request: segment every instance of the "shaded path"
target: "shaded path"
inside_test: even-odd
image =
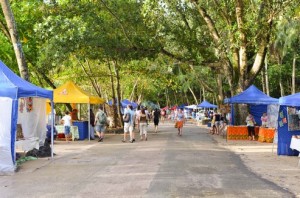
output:
[[[91,142],[73,142],[69,144],[63,142],[55,143],[57,156],[54,161],[48,163],[46,159],[26,163],[16,175],[0,177],[0,189],[1,197],[52,197],[56,196],[63,197],[293,197],[293,195],[272,183],[260,178],[245,167],[238,156],[218,146],[207,133],[205,129],[201,129],[191,124],[185,125],[183,137],[179,137],[171,122],[160,125],[158,134],[150,133],[148,142],[126,143],[121,143],[122,135],[108,135],[103,143]]]

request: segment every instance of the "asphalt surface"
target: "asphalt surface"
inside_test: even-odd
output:
[[[55,142],[55,151],[56,155],[53,160],[43,158],[38,160],[25,162],[13,176],[0,176],[0,197],[83,197],[204,197],[295,197],[292,193],[264,179],[253,173],[244,165],[239,156],[230,151],[218,146],[206,130],[189,123],[184,126],[183,136],[179,137],[172,123],[160,123],[158,134],[153,132],[152,122],[149,129],[148,141],[140,141],[136,132],[136,143],[121,143],[122,135],[107,135],[103,143],[99,143],[95,140],[90,142],[86,141],[70,142]]]

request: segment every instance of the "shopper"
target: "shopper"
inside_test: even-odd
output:
[[[107,117],[104,111],[103,112],[103,108],[101,105],[98,109],[98,110],[95,117],[95,124],[94,122],[96,132],[99,138],[98,142],[103,142],[105,130],[106,130],[107,121]]]

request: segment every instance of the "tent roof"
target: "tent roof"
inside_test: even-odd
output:
[[[190,109],[196,109],[197,107],[197,105],[188,105],[190,106],[185,106],[185,108]]]
[[[300,106],[300,93],[295,93],[297,94],[294,94],[282,97],[279,98],[279,103],[280,105],[291,106]]]
[[[44,89],[37,86],[23,79],[11,71],[4,63],[0,61],[0,97],[8,97],[14,99],[16,99],[24,97],[36,97],[47,98],[52,100],[53,98],[53,91]]]
[[[265,94],[256,87],[253,85],[250,86],[250,87],[241,93],[237,95],[230,98],[224,100],[225,103],[236,103],[253,104],[278,104],[278,99],[274,98],[273,98]]]
[[[133,108],[137,108],[138,104],[134,102],[131,102],[127,99],[125,99],[121,101],[122,108],[126,108],[128,104],[131,104]],[[112,105],[112,100],[109,100],[108,103],[110,105]]]
[[[198,105],[198,107],[207,108],[216,108],[219,106],[209,103],[209,102],[204,100],[203,102]]]
[[[101,98],[96,96],[93,96],[88,93],[84,91],[79,87],[72,82],[73,81],[68,81],[63,85],[55,89],[54,90],[54,103],[84,103],[97,104],[101,104],[105,102],[104,99]]]

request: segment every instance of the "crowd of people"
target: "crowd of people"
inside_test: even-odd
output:
[[[165,110],[155,109],[151,112],[148,111],[147,107],[140,107],[139,105],[135,111],[132,106],[130,104],[125,108],[123,116],[124,128],[124,132],[122,142],[127,142],[127,140],[133,144],[136,140],[134,130],[138,130],[140,137],[140,141],[148,141],[148,126],[151,121],[154,125],[154,132],[157,133],[158,131],[158,126],[160,121],[163,122],[167,119],[174,121],[175,127],[178,131],[178,136],[182,136],[183,132],[183,128],[184,124],[187,119],[187,113],[183,109]],[[92,140],[96,138],[94,135],[96,131],[98,138],[98,142],[103,142],[106,129],[107,125],[107,116],[102,106],[100,106],[97,111],[96,116],[90,108],[90,137]],[[218,111],[204,111],[204,117],[208,118],[211,122],[211,127],[209,133],[213,135],[226,135],[227,128],[227,124],[230,123],[230,113],[225,114]],[[255,127],[256,123],[254,117],[249,113],[245,120],[248,130],[249,140],[255,140]],[[69,112],[65,112],[65,116],[61,119],[61,123],[64,125],[64,131],[67,142],[70,135],[70,127],[72,124],[72,118]],[[261,117],[262,127],[266,127],[268,119],[267,115],[265,111]],[[189,113],[192,113],[192,119],[194,115],[195,111]]]

